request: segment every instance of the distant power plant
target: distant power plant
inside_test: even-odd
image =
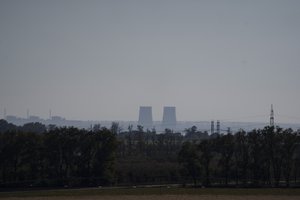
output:
[[[176,107],[165,106],[163,110],[163,117],[162,122],[160,126],[164,129],[169,128],[167,129],[172,129],[172,130],[176,128],[176,122],[177,124],[176,117]],[[139,114],[138,125],[140,125],[147,129],[153,128],[152,108],[151,106],[150,106],[140,106],[139,110]]]
[[[139,117],[138,124],[144,127],[145,128],[149,129],[152,128],[153,124],[152,113],[152,107],[150,106],[140,106],[139,113]]]
[[[211,134],[218,133],[216,134],[220,134],[221,133],[220,122],[221,121],[217,120],[216,125],[216,130],[215,132],[215,127],[214,123],[215,125],[214,121],[211,121]],[[227,130],[221,130],[223,131],[227,131],[227,133],[230,133],[230,127],[228,127]]]
[[[176,107],[173,107],[165,106],[163,112],[163,119],[162,124],[163,128],[174,129],[176,128]]]
[[[138,121],[118,121],[118,123],[124,128],[125,127],[140,125],[144,127],[144,131],[155,129],[159,133],[165,132],[165,129],[169,129],[175,132],[179,132],[184,133],[186,129],[190,128],[193,126],[197,126],[199,131],[205,132],[209,132],[211,134],[216,134],[233,133],[242,130],[249,131],[253,128],[262,128],[267,124],[262,122],[253,123],[245,122],[228,122],[222,120],[202,121],[177,121],[176,114],[176,107],[172,106],[167,106],[163,107],[163,115],[161,120],[153,121],[152,112],[152,106],[139,106],[139,114]],[[38,122],[47,125],[55,125],[59,127],[68,126],[78,127],[79,128],[90,129],[92,124],[101,124],[101,127],[107,127],[111,126],[111,123],[116,121],[93,121],[69,120],[59,116],[53,116],[50,108],[49,113],[49,119],[43,119],[37,116],[31,115],[28,108],[25,113],[25,117],[20,117],[8,114],[6,108],[3,109],[3,114],[0,118],[1,121],[2,116],[7,122],[12,123],[16,125],[21,126],[27,123]],[[274,112],[273,105],[271,105],[271,110],[268,125],[275,128],[274,116]],[[279,123],[280,126],[286,128],[294,128],[295,130],[299,129],[300,125],[299,123],[295,124],[289,124]]]

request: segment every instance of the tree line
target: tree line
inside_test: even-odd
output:
[[[141,125],[134,128],[131,124],[126,130],[122,130],[117,123],[112,123],[110,128],[103,127],[99,124],[95,125],[91,130],[79,129],[72,127],[63,127],[47,126],[37,123],[31,123],[18,127],[0,119],[0,188],[22,186],[31,187],[63,187],[121,185],[159,184],[193,184],[197,186],[239,186],[243,187],[280,186],[299,186],[300,166],[300,137],[299,132],[288,129],[269,127],[248,132],[241,130],[234,134],[214,134],[210,135],[206,132],[198,131],[196,126],[186,129],[184,134],[174,132],[166,128],[165,133],[157,134],[155,129],[145,131]]]
[[[300,163],[300,137],[299,132],[295,132],[291,129],[283,129],[279,127],[268,127],[263,129],[253,130],[247,133],[242,130],[234,134],[218,135],[217,137],[193,142],[185,142],[182,147],[179,153],[179,161],[183,167],[187,175],[192,178],[194,185],[213,186],[211,185],[228,186],[230,185],[248,187],[259,187],[264,186],[273,187],[284,186],[288,187],[292,184],[299,187]]]
[[[0,169],[0,186],[4,188],[7,187],[30,186],[34,187],[59,186],[73,187],[78,186],[90,186],[109,185],[113,183],[115,171],[114,165],[115,161],[115,153],[117,146],[117,141],[115,136],[110,130],[103,128],[96,131],[88,131],[71,127],[53,128],[43,132],[26,131],[20,128],[0,132],[0,158],[1,162]],[[36,125],[31,123],[31,128]],[[2,121],[2,124],[10,125]]]

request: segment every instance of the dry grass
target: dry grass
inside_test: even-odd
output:
[[[54,197],[56,196],[50,197],[11,197],[5,198],[3,199],[10,200],[23,200],[21,199],[30,200],[69,200],[73,199],[88,200],[299,200],[300,198],[299,196],[283,196],[273,195],[255,196],[257,195],[242,196],[232,195],[234,196],[228,195],[146,195],[142,196],[138,195],[119,195],[117,196],[71,196],[65,197],[67,196]]]
[[[269,188],[253,189],[213,188],[177,188],[175,187],[171,188],[162,187],[158,188],[100,188],[67,189],[47,190],[21,191],[11,192],[0,192],[0,199],[15,200],[29,199],[38,200],[67,200],[71,199],[90,200],[103,200],[101,199],[110,200],[177,200],[181,199],[186,200],[210,200],[214,199],[221,200],[253,200],[251,199],[260,200],[300,200],[300,189]]]

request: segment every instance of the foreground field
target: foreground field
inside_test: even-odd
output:
[[[112,195],[112,196],[67,196],[54,197],[56,196],[50,197],[32,197],[28,198],[24,197],[23,198],[17,197],[9,197],[4,199],[11,200],[20,200],[24,199],[41,200],[69,200],[73,199],[88,200],[299,200],[299,196],[277,196],[273,195],[261,196],[249,195],[251,196],[246,196],[240,195],[242,196],[220,195],[146,195],[142,196],[130,195],[122,195],[116,196]]]
[[[200,199],[205,200],[216,199],[225,200],[229,199],[238,200],[249,200],[253,199],[272,200],[283,199],[296,200],[300,200],[300,189],[230,189],[210,188],[206,189],[200,188],[197,189],[193,188],[174,188],[160,187],[158,188],[107,188],[71,189],[49,190],[29,191],[7,192],[0,192],[0,198],[11,200],[17,199],[52,200],[63,200],[74,199],[93,200],[100,199],[116,200],[120,199],[125,200],[175,200],[179,199],[188,200]]]

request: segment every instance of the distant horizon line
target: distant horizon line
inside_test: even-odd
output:
[[[219,121],[225,123],[253,123],[264,124],[268,124],[268,121],[246,121],[228,120],[217,119],[215,120],[177,120],[177,123],[183,123],[187,122],[194,123],[201,123],[205,122],[209,123],[212,121]],[[85,119],[69,119],[58,115],[50,116],[52,117],[57,117],[62,119],[60,120],[71,121],[90,122],[129,122],[138,123],[138,120],[127,120],[113,119],[115,120],[109,119],[101,120],[89,119],[83,120]],[[7,118],[8,117],[14,117],[19,120],[25,120],[23,121],[29,120],[30,122],[30,120],[34,121],[34,119],[30,119],[30,117],[37,117],[36,121],[38,119],[42,121],[50,121],[54,119],[50,118],[43,118],[39,116],[35,115],[30,115],[29,118],[17,116],[18,115],[8,115],[5,117],[0,118],[1,119],[8,121]],[[299,125],[300,123],[300,122],[276,122],[275,125],[278,124],[288,124]],[[153,120],[153,124],[154,123],[162,122],[162,120]]]

